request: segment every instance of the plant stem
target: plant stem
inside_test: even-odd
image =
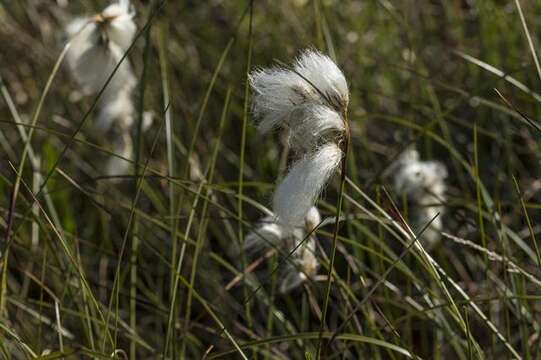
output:
[[[340,220],[343,201],[343,196],[345,188],[347,169],[347,156],[349,148],[350,134],[350,130],[347,115],[345,111],[344,116],[345,129],[346,135],[342,145],[342,147],[344,154],[341,163],[341,178],[339,194],[338,196],[334,230],[332,244],[331,255],[329,263],[329,268],[327,276],[327,281],[321,321],[317,349],[316,359],[319,360],[321,356],[321,351],[322,335],[325,329],[326,323],[326,318],[330,296],[332,275],[336,254]]]

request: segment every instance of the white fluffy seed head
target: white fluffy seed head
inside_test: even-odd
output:
[[[338,167],[343,154],[338,145],[340,138],[346,130],[345,117],[349,100],[348,86],[344,76],[340,70],[330,58],[316,51],[306,50],[294,62],[292,69],[278,67],[253,71],[248,77],[254,93],[253,100],[253,112],[260,132],[264,133],[278,127],[289,129],[289,140],[295,150],[300,150],[305,155],[291,167],[290,171],[277,188],[273,200],[273,207],[278,223],[290,230],[303,223],[306,214],[314,204],[326,183]]]
[[[420,238],[428,245],[433,246],[440,240],[443,224],[442,219],[442,215],[445,209],[443,205],[445,198],[447,170],[443,164],[437,161],[420,161],[418,152],[413,149],[408,149],[391,167],[394,172],[394,188],[397,194],[401,196],[406,196],[413,206],[410,210],[413,230],[417,234],[426,227]]]
[[[249,80],[254,92],[252,109],[258,125],[258,129],[262,134],[278,127],[288,127],[292,130],[301,134],[308,129],[313,138],[330,129],[343,130],[343,126],[337,125],[336,122],[346,110],[349,99],[348,87],[343,74],[330,58],[318,52],[311,50],[307,50],[298,57],[292,70],[281,67],[254,70],[249,76]],[[295,126],[304,126],[297,132]],[[336,114],[331,113],[332,108]],[[326,124],[327,120],[331,124]]]
[[[126,51],[133,41],[136,31],[136,26],[133,20],[135,14],[129,0],[119,0],[111,4],[103,10],[100,15],[102,20],[101,21],[100,27],[106,35],[108,39],[116,44]]]
[[[335,143],[329,143],[324,145],[314,153],[305,156],[294,164],[287,175],[279,185],[275,192],[273,200],[273,208],[278,222],[284,226],[293,227],[302,223],[306,215],[317,199],[323,188],[339,166],[342,156],[342,151]]]
[[[90,18],[77,18],[67,25],[66,31],[72,44],[67,53],[67,63],[74,77],[86,94],[93,94],[100,91],[121,60],[122,61],[100,98],[97,127],[103,131],[107,131],[114,122],[123,130],[129,129],[133,123],[134,109],[131,97],[136,84],[136,79],[128,59],[122,60],[125,52],[133,40],[136,29],[133,19],[134,13],[129,0],[119,0],[112,3],[99,14]]]
[[[95,93],[100,90],[116,66],[120,61],[133,39],[136,29],[129,1],[119,0],[106,8],[102,13],[90,18],[77,18],[67,25],[66,30],[71,45],[66,55],[67,63],[75,78],[85,93],[90,94]],[[117,71],[109,86],[113,93],[128,86],[133,82],[133,73],[128,61],[124,60]]]
[[[327,56],[315,50],[307,50],[297,59],[294,67],[295,71],[301,75],[320,92],[325,96],[326,100],[339,112],[344,112],[348,105],[349,101],[349,92],[347,82],[342,72],[334,62]]]
[[[413,201],[421,203],[427,199],[433,199],[443,198],[446,188],[444,180],[447,176],[447,169],[443,164],[437,161],[420,161],[417,150],[409,150],[405,155],[397,160],[400,163],[395,167],[394,182],[394,188],[397,193],[405,195]]]

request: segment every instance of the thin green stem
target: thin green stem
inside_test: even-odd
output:
[[[344,154],[342,159],[340,188],[338,196],[335,221],[334,234],[333,232],[332,246],[328,272],[327,275],[327,279],[325,295],[320,326],[320,336],[318,339],[316,358],[318,360],[322,357],[321,356],[322,335],[326,326],[326,320],[332,283],[332,277],[336,255],[337,244],[338,240],[338,235],[340,227],[340,220],[343,201],[343,196],[345,189],[347,169],[347,158],[349,149],[350,133],[347,116],[347,111],[344,115],[344,120],[346,127],[346,135],[343,144],[343,150]]]

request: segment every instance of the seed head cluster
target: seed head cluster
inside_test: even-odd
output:
[[[309,209],[313,206],[324,187],[340,165],[343,154],[340,144],[347,131],[347,122],[346,118],[349,95],[348,85],[342,72],[329,57],[313,50],[306,50],[296,60],[290,69],[281,66],[255,70],[250,75],[250,83],[253,89],[253,113],[259,131],[264,134],[276,128],[286,129],[291,147],[296,150],[298,159],[290,168],[288,173],[276,189],[273,200],[273,209],[278,223],[290,227],[300,226]]]

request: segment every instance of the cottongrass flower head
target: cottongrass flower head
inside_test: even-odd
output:
[[[129,127],[133,121],[133,107],[131,96],[136,84],[136,79],[128,59],[121,60],[134,39],[136,28],[133,18],[135,14],[129,0],[119,0],[112,3],[96,16],[74,19],[66,28],[66,32],[70,39],[70,47],[66,55],[67,63],[75,79],[85,94],[93,94],[100,91],[117,66],[115,73],[100,99],[98,126],[101,130],[108,130],[114,121],[120,122],[122,127]]]
[[[282,280],[280,286],[280,292],[284,294],[289,292],[296,288],[308,279],[315,276],[319,268],[319,262],[316,255],[316,240],[314,232],[321,222],[321,215],[316,207],[311,207],[307,213],[303,221],[291,231],[280,224],[275,222],[275,217],[271,215],[264,217],[253,231],[248,234],[245,238],[244,249],[249,255],[253,255],[266,249],[279,247],[288,253],[292,252],[290,262],[283,272]]]
[[[346,80],[342,72],[330,58],[314,50],[306,50],[298,57],[290,68],[280,66],[252,71],[249,80],[253,90],[253,112],[259,132],[264,133],[280,128],[288,131],[290,144],[297,151],[299,159],[291,166],[288,173],[276,189],[273,200],[273,210],[279,223],[291,227],[301,222],[339,166],[344,155],[342,146],[348,135],[347,108],[349,101],[349,92]]]
[[[67,54],[67,62],[75,78],[83,89],[86,94],[96,93],[103,86],[133,40],[136,30],[136,26],[133,20],[134,14],[129,0],[118,0],[107,7],[101,13],[91,17],[77,18],[66,26],[66,32],[71,41],[71,46]],[[132,72],[129,63],[125,60],[116,72],[112,85],[122,87]]]
[[[430,223],[430,226],[422,233],[421,238],[430,246],[436,245],[440,238],[443,225],[442,216],[445,210],[444,204],[446,187],[445,180],[448,174],[445,165],[437,161],[421,161],[417,150],[408,148],[390,168],[393,175],[393,188],[398,195],[406,198],[411,205],[410,211],[413,225],[413,230],[417,233]]]
[[[129,0],[117,0],[116,2],[112,3],[102,11],[102,13],[96,16],[96,21],[98,22],[98,26],[102,26],[102,31],[106,34],[107,38],[119,46],[125,51],[128,49],[132,42],[136,32],[136,26],[133,20],[135,13]]]

